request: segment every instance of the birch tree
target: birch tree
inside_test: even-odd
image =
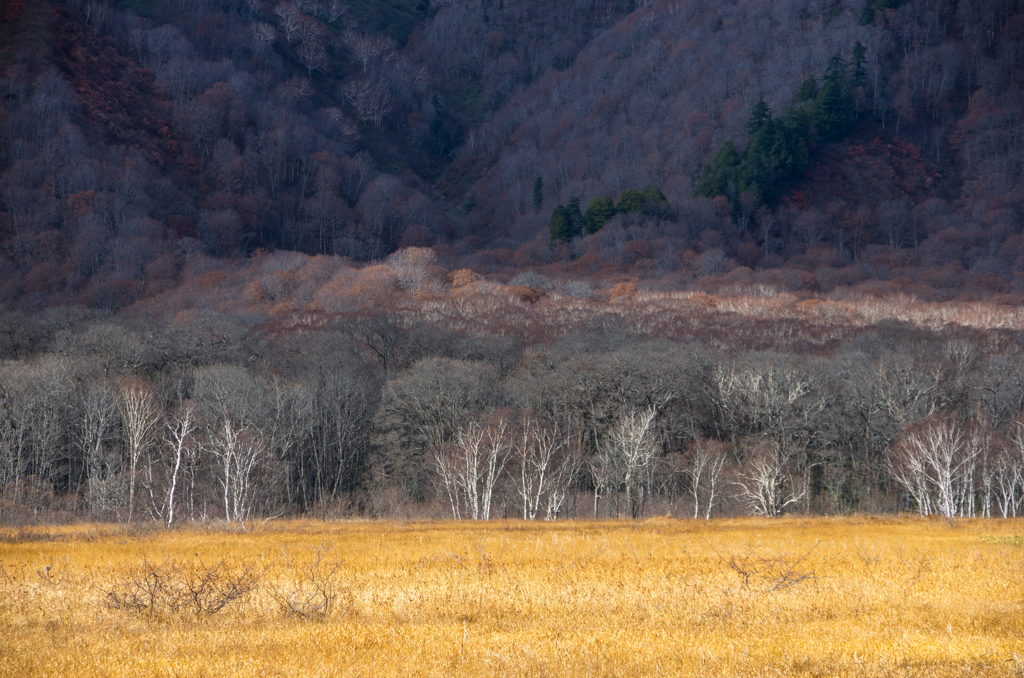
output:
[[[626,492],[626,505],[632,517],[637,518],[642,516],[644,506],[651,484],[651,475],[660,444],[654,428],[655,408],[651,407],[638,411],[632,410],[621,415],[606,434],[602,443],[609,466],[618,470],[617,484]]]
[[[746,503],[753,514],[769,517],[776,517],[782,514],[787,507],[800,501],[805,496],[806,486],[795,481],[787,472],[788,455],[775,441],[765,440],[754,448],[736,484],[739,488],[739,498]]]
[[[78,392],[78,409],[80,416],[74,429],[74,439],[84,458],[86,480],[89,501],[91,508],[109,508],[110,498],[110,479],[116,468],[116,459],[112,459],[108,444],[114,437],[114,427],[117,416],[117,402],[112,388],[107,384],[100,382],[85,384]]]
[[[937,415],[905,427],[891,454],[890,467],[894,478],[911,494],[921,515],[937,514],[949,518],[973,512],[973,485],[976,462],[981,449],[978,439],[970,434],[958,418]]]
[[[701,500],[704,499],[704,518],[709,520],[714,504],[719,480],[728,456],[728,446],[722,442],[697,438],[687,455],[685,471],[690,480],[690,487],[694,502],[694,520],[700,516]]]
[[[128,522],[131,522],[133,513],[137,470],[139,460],[152,444],[158,431],[159,419],[159,407],[151,384],[140,379],[128,376],[119,384],[118,410],[122,420],[129,462],[130,477],[129,482],[129,503]]]
[[[167,502],[167,526],[170,527],[174,521],[175,496],[180,469],[182,464],[183,456],[191,456],[195,443],[193,437],[196,427],[196,416],[194,404],[187,401],[181,407],[177,414],[165,423],[164,443],[170,449],[173,460],[173,468]]]
[[[567,487],[575,476],[578,460],[570,450],[571,436],[567,428],[555,422],[547,422],[528,414],[523,417],[513,449],[513,454],[518,463],[518,469],[514,481],[516,492],[522,505],[522,516],[524,520],[536,520],[543,509],[545,520],[553,520],[558,514],[566,501]]]
[[[225,518],[227,522],[238,522],[243,525],[252,512],[256,491],[256,473],[268,451],[265,439],[256,431],[244,426],[240,426],[229,417],[224,417],[218,427],[210,437],[209,451],[219,461],[221,472],[218,481],[223,492]]]
[[[463,506],[472,520],[490,520],[495,487],[508,461],[512,447],[508,438],[508,427],[505,419],[497,419],[484,427],[475,421],[465,428],[459,428],[452,444],[433,446],[435,466],[445,488],[455,518],[460,520]]]

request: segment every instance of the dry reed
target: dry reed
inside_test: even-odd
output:
[[[768,520],[520,523],[283,522],[266,524],[247,533],[213,529],[136,532],[109,526],[0,530],[0,674],[7,676],[428,676],[451,675],[478,676],[1020,676],[1024,674],[1024,520],[943,522],[934,520],[853,518]],[[258,580],[216,609],[217,595],[247,572]]]

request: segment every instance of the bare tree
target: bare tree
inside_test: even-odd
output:
[[[383,452],[374,462],[374,472],[380,480],[400,483],[412,497],[424,496],[431,468],[436,468],[435,456],[441,448],[454,440],[464,420],[492,408],[500,393],[495,370],[484,363],[436,358],[430,358],[416,363],[387,383],[383,390],[381,404],[377,411],[378,433],[377,450]]]
[[[372,64],[379,58],[390,59],[390,54],[394,47],[394,42],[384,36],[351,35],[346,43],[353,56],[362,63],[364,73],[368,72]]]
[[[342,89],[342,93],[351,103],[355,109],[360,121],[365,123],[369,122],[379,129],[382,125],[384,118],[389,114],[394,100],[386,85],[380,82],[374,82],[367,78],[361,77],[346,84]]]
[[[165,422],[165,430],[164,441],[170,450],[174,460],[174,464],[167,501],[167,524],[169,528],[174,522],[175,495],[179,472],[182,462],[183,456],[191,456],[195,447],[195,441],[193,435],[196,429],[196,413],[194,404],[187,401],[180,407],[178,412],[169,420]]]
[[[262,22],[258,22],[250,26],[250,34],[249,47],[258,55],[263,55],[269,52],[277,36],[277,31],[272,25]]]
[[[881,230],[885,237],[887,243],[890,247],[897,248],[904,247],[911,235],[911,221],[907,201],[883,201],[877,208],[878,221]]]
[[[890,465],[893,476],[913,497],[922,516],[934,513],[949,518],[972,511],[973,497],[973,475],[980,446],[965,428],[960,420],[951,416],[936,415],[905,427],[892,451]]]
[[[20,488],[29,463],[31,418],[27,400],[23,395],[20,364],[14,363],[8,366],[0,366],[0,488],[13,487],[14,491],[12,499],[16,504],[19,500]]]
[[[319,0],[295,0],[295,3],[300,12],[307,15],[313,15],[318,13],[320,9],[320,4]]]
[[[626,504],[633,518],[642,517],[644,505],[651,486],[651,474],[660,444],[653,425],[656,414],[655,408],[650,407],[640,411],[631,410],[622,414],[605,435],[601,443],[610,459],[614,459],[614,466],[618,471],[617,484],[626,491]]]
[[[978,418],[968,422],[965,433],[967,449],[973,450],[963,470],[963,481],[959,484],[958,501],[960,515],[974,517],[979,507],[981,511],[981,517],[991,517],[991,509],[995,489],[994,476],[994,461],[1003,441],[1002,433],[993,427],[987,419]]]
[[[323,114],[336,126],[336,134],[338,138],[348,144],[354,143],[359,137],[359,130],[357,125],[352,120],[348,118],[340,108],[332,107],[322,109]]]
[[[356,488],[360,471],[367,457],[374,413],[379,403],[379,391],[374,381],[357,369],[346,367],[344,372],[322,374],[312,398],[314,448],[313,455],[317,473],[316,486],[318,500],[337,500],[342,493]]]
[[[508,437],[508,427],[504,418],[497,418],[484,426],[475,422],[457,432],[454,442],[449,445],[438,445],[433,448],[435,464],[446,490],[455,519],[461,518],[461,508],[464,504],[472,520],[489,520],[496,484],[509,458],[511,447]]]
[[[320,40],[306,40],[297,48],[296,53],[299,60],[307,69],[311,78],[314,70],[326,72],[327,68],[327,53],[325,48]]]
[[[436,443],[431,446],[431,452],[436,470],[448,498],[454,519],[459,521],[462,517],[463,496],[459,482],[458,470],[452,443]]]
[[[129,483],[129,504],[128,523],[132,520],[138,462],[153,442],[158,429],[159,419],[159,407],[151,384],[135,377],[125,377],[119,386],[118,410],[121,416],[129,459],[130,478]]]
[[[107,444],[114,437],[114,424],[117,412],[117,405],[114,393],[108,385],[102,382],[94,382],[83,385],[78,394],[78,409],[80,416],[76,426],[74,438],[84,458],[86,479],[89,501],[92,508],[110,508],[110,484],[116,465]]]
[[[1024,417],[1018,416],[1012,423],[1006,444],[1000,446],[993,461],[994,473],[994,483],[996,487],[996,501],[1003,517],[1017,517],[1024,495]]]
[[[347,8],[341,0],[325,0],[319,4],[319,16],[328,23],[333,23],[344,16],[347,12]]]
[[[240,522],[243,526],[252,512],[256,489],[256,474],[267,453],[266,441],[258,432],[246,427],[241,427],[229,417],[224,417],[216,430],[212,432],[209,441],[209,451],[219,460],[221,467],[221,475],[218,479],[223,491],[225,518],[228,522]]]
[[[67,424],[73,399],[73,393],[68,364],[63,357],[47,355],[31,361],[0,362],[0,484],[0,489],[13,494],[9,497],[16,505],[25,497],[23,493],[26,478],[34,476],[41,488],[53,482],[55,473],[66,467],[62,462],[66,461],[69,444]]]
[[[736,483],[739,488],[739,498],[746,503],[754,514],[769,517],[778,517],[789,506],[798,502],[805,496],[806,486],[797,482],[787,473],[788,456],[774,441],[766,440],[753,449],[745,467]]]
[[[521,501],[524,520],[536,520],[542,508],[547,521],[556,518],[566,499],[567,487],[572,481],[578,467],[578,458],[570,452],[571,433],[556,422],[546,422],[526,413],[521,423],[518,438],[512,449],[519,463],[518,475],[515,480],[515,487]]]
[[[296,30],[296,34],[299,42],[306,43],[310,43],[314,42],[322,44],[328,33],[321,23],[312,17],[303,16]]]
[[[725,464],[728,457],[728,446],[722,442],[698,438],[693,444],[686,459],[685,473],[689,476],[694,503],[694,519],[698,518],[700,514],[701,497],[704,497],[704,519],[709,519],[713,508],[718,482]]]
[[[606,495],[613,490],[617,491],[619,487],[618,479],[621,475],[618,456],[615,449],[609,445],[599,445],[595,453],[591,457],[589,463],[590,476],[593,487],[593,518],[598,518],[599,501],[602,495]]]
[[[50,355],[28,364],[29,388],[25,393],[29,398],[31,455],[28,472],[36,476],[42,481],[51,483],[65,460],[69,442],[67,424],[70,403],[73,397],[73,388],[69,363],[61,356]]]
[[[296,5],[292,3],[285,2],[278,5],[274,8],[274,15],[278,20],[278,24],[288,43],[295,43],[300,41],[299,33],[302,27],[304,17]]]

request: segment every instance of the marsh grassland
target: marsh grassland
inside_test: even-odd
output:
[[[143,531],[101,525],[0,530],[0,675],[9,676],[681,676],[1023,676],[1024,667],[1024,521],[948,521],[856,518],[852,519],[519,523],[278,522],[239,531],[195,528]]]

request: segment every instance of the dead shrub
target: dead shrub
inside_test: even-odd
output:
[[[343,604],[346,611],[352,607],[353,601],[351,593],[339,583],[338,573],[342,562],[328,558],[332,545],[328,542],[317,547],[313,559],[308,565],[296,566],[286,554],[286,560],[297,576],[297,581],[288,588],[271,587],[271,595],[285,615],[310,620],[321,620],[329,617]]]
[[[125,569],[112,587],[103,591],[103,603],[107,608],[137,614],[175,613],[187,610],[198,616],[215,614],[234,603],[241,602],[257,589],[266,570],[253,563],[233,563],[223,560],[209,566],[201,561],[190,566],[167,560],[157,564],[143,557],[142,564]]]
[[[547,295],[545,291],[539,288],[527,285],[516,286],[510,289],[518,300],[530,304],[534,304]]]
[[[770,592],[792,587],[805,581],[816,579],[815,571],[804,569],[805,563],[818,544],[815,544],[808,552],[798,556],[791,556],[787,554],[774,554],[766,557],[757,553],[753,546],[748,545],[746,553],[722,555],[709,543],[721,562],[739,575],[744,589],[749,588],[759,582]]]

